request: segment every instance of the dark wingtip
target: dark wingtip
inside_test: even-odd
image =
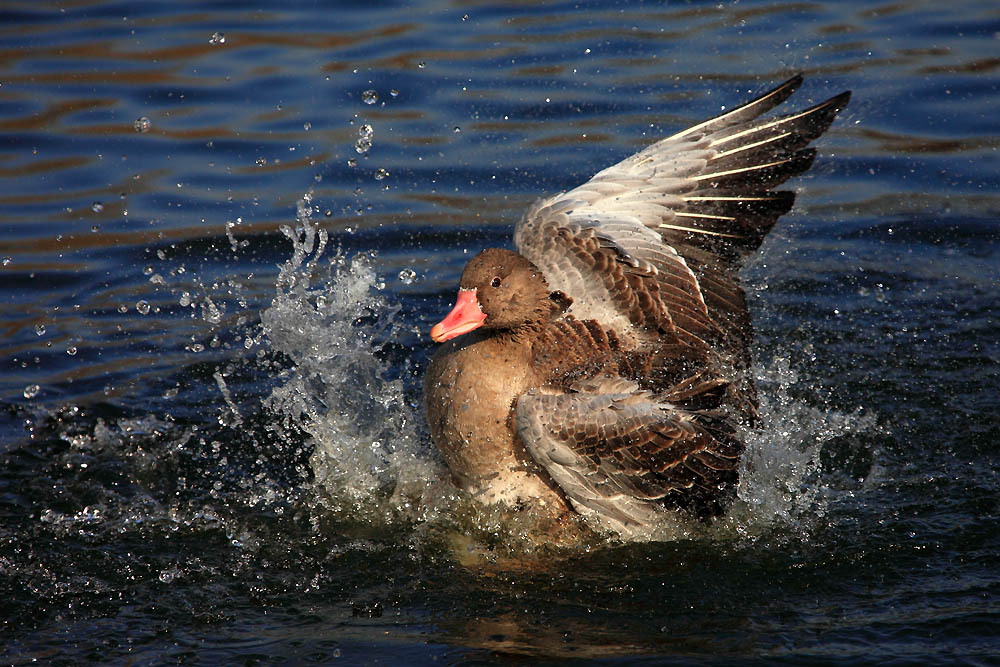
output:
[[[847,106],[850,100],[852,95],[852,91],[848,90],[841,93],[833,98],[832,99],[836,104],[836,108],[838,112]]]
[[[768,103],[768,108],[772,108],[786,101],[802,84],[804,80],[802,73],[798,73],[791,77],[774,88],[741,106],[745,107],[763,102],[767,100],[777,100]]]
[[[788,175],[783,177],[783,179],[806,172],[812,166],[817,154],[817,150],[814,146],[798,150],[790,162],[791,165],[788,169]]]
[[[779,89],[786,86],[790,86],[794,88],[798,88],[803,83],[804,79],[804,74],[800,72],[795,74],[778,86]]]
[[[846,107],[851,98],[852,92],[849,90],[841,93],[827,100],[819,105],[817,106],[828,106],[832,108],[834,113],[837,113]]]

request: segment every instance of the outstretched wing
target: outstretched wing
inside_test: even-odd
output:
[[[778,217],[790,209],[795,193],[771,190],[810,166],[816,151],[805,146],[825,131],[850,98],[847,92],[803,111],[765,119],[760,116],[787,99],[803,81],[798,75],[755,100],[663,140],[595,175],[590,181],[570,191],[536,203],[515,228],[515,244],[519,252],[541,268],[551,286],[574,299],[568,313],[582,320],[594,319],[612,328],[623,340],[647,330],[663,341],[728,348],[737,355],[745,348],[748,321],[745,298],[734,274],[742,257],[757,248]]]
[[[725,419],[716,419],[711,412],[685,410],[671,404],[665,397],[638,390],[636,384],[613,377],[570,392],[534,389],[519,397],[515,412],[516,428],[532,457],[548,472],[580,514],[593,517],[606,527],[626,535],[640,533],[644,527],[654,524],[657,504],[691,504],[703,511],[720,497],[720,488],[733,486],[743,446]]]

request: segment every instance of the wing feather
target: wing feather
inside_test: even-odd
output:
[[[579,385],[579,391],[531,390],[517,400],[514,425],[531,455],[557,483],[577,511],[622,534],[633,535],[655,523],[658,506],[692,506],[703,512],[711,512],[725,502],[719,488],[727,487],[731,494],[743,446],[730,427],[709,412],[685,410],[666,401],[663,396],[639,390],[638,386],[618,378],[606,378]],[[705,383],[702,390],[715,384]]]
[[[816,152],[806,145],[823,133],[850,98],[846,92],[802,111],[764,119],[760,117],[787,99],[803,82],[799,74],[759,98],[660,141],[617,164],[598,172],[591,180],[570,191],[541,201],[529,209],[515,229],[515,247],[542,270],[551,286],[574,299],[568,314],[608,324],[623,339],[647,338],[687,344],[728,347],[734,356],[741,357],[747,340],[740,330],[750,320],[743,316],[746,302],[735,275],[743,256],[758,247],[779,216],[791,209],[795,193],[771,190],[810,167]]]

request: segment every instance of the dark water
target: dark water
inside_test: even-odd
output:
[[[996,664],[1000,650],[1000,531],[997,527],[1000,424],[1000,11],[986,3],[659,3],[267,5],[32,1],[0,7],[0,415],[0,658],[4,663],[424,663],[572,657],[624,662]],[[422,422],[420,380],[430,347],[424,331],[446,311],[467,253],[509,241],[512,224],[534,197],[569,187],[659,137],[747,99],[796,71],[807,74],[800,107],[850,88],[855,100],[824,138],[814,170],[794,183],[800,201],[745,272],[758,331],[755,353],[766,424],[751,440],[739,501],[729,516],[707,526],[679,520],[669,541],[556,554],[529,552],[514,527],[433,484],[442,475]]]

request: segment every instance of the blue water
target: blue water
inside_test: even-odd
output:
[[[321,4],[25,2],[0,7],[0,661],[7,663],[449,663],[574,658],[616,663],[993,663],[1000,654],[1000,483],[1000,11],[986,3],[438,3]],[[509,245],[512,225],[535,197],[571,187],[656,139],[748,99],[796,72],[807,77],[792,103],[800,108],[850,88],[853,102],[821,140],[815,167],[791,184],[799,199],[744,272],[756,327],[755,362],[765,424],[752,436],[738,502],[730,514],[708,525],[679,520],[672,540],[541,554],[518,541],[518,527],[450,493],[422,421],[420,382],[431,345],[425,332],[449,308],[462,265],[483,246]]]

